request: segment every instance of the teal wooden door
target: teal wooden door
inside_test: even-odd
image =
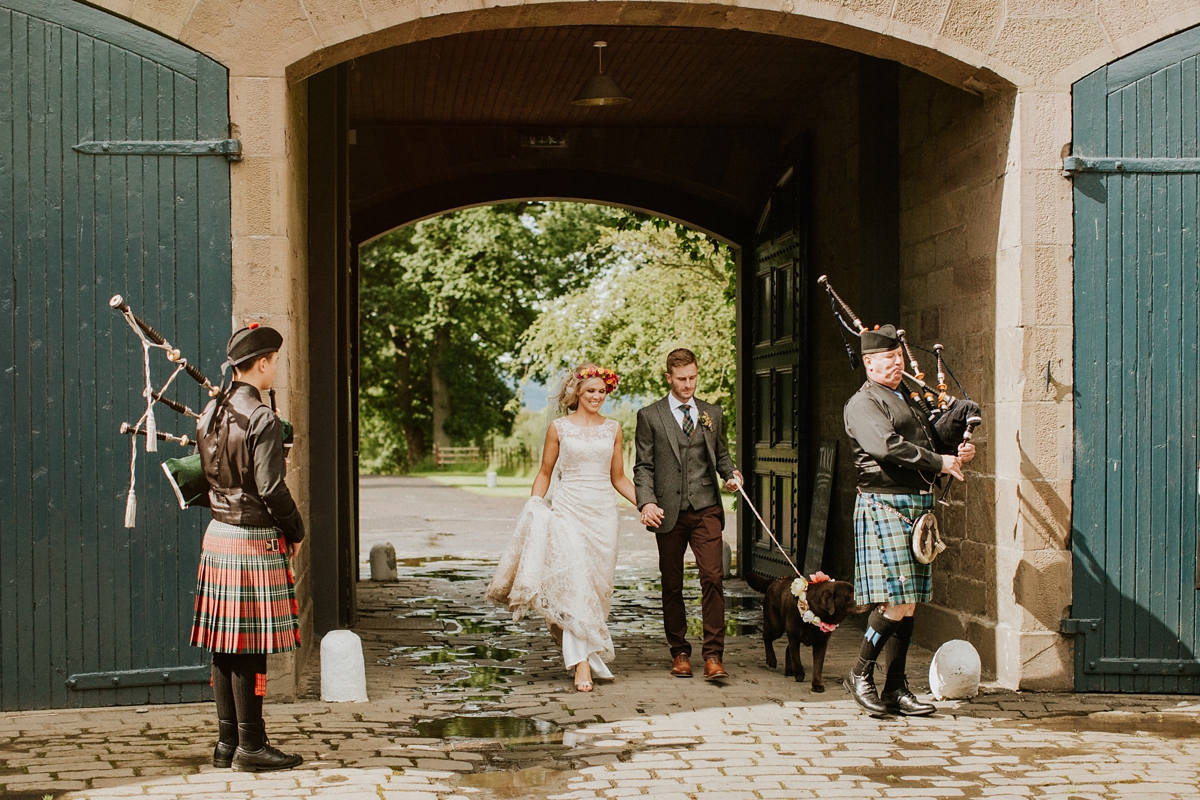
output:
[[[792,561],[801,564],[808,516],[807,435],[808,366],[807,317],[809,279],[802,175],[794,167],[785,173],[774,190],[756,233],[756,246],[742,280],[742,316],[746,323],[742,329],[744,422],[739,431],[749,494]],[[742,567],[764,575],[791,575],[790,565],[753,516],[743,511],[739,521],[743,536],[740,552],[748,553],[748,563]]]
[[[139,455],[137,527],[123,528],[123,499],[129,480],[129,440],[117,433],[121,421],[135,422],[140,413],[141,351],[123,320],[107,307],[108,298],[118,292],[205,371],[220,363],[231,314],[231,254],[228,163],[223,157],[137,155],[82,153],[75,146],[94,141],[196,141],[228,137],[227,74],[218,64],[162,37],[70,0],[0,0],[0,710],[198,700],[208,691],[203,653],[187,646],[199,544],[207,513],[180,511],[159,467],[175,445]],[[158,415],[162,430],[191,434],[190,423],[163,409]],[[180,381],[173,395],[195,409],[202,399],[197,385]],[[152,360],[157,382],[166,377],[168,365],[157,350]]]
[[[1200,121],[1197,111],[1200,94],[1200,31],[1193,30],[1156,44],[1092,74],[1074,86],[1074,155],[1063,164],[1075,181],[1075,476],[1073,490],[1074,600],[1066,631],[1075,634],[1077,690],[1193,693],[1200,690],[1197,605],[1200,576],[1197,553],[1200,381],[1197,352],[1200,206]]]

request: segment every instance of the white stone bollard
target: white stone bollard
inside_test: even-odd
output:
[[[498,484],[498,479],[496,471],[488,471],[486,474],[486,484],[488,488],[496,488]]]
[[[335,630],[326,634],[321,643],[321,699],[326,702],[368,702],[366,687],[365,662],[360,638],[351,630]]]
[[[398,580],[396,565],[395,549],[391,543],[382,543],[372,546],[369,557],[370,565],[371,580],[381,582],[393,582]]]
[[[723,542],[723,577],[728,578],[732,576],[732,550],[730,546],[727,542]]]
[[[929,682],[932,694],[939,700],[972,698],[978,694],[981,671],[981,661],[978,653],[972,644],[964,640],[949,640],[937,650],[930,667]]]

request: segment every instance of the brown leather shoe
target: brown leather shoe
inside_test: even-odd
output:
[[[729,678],[729,674],[722,665],[720,657],[710,657],[705,661],[704,680],[719,680]]]
[[[673,677],[689,678],[693,676],[689,655],[682,653],[674,657],[670,673]]]

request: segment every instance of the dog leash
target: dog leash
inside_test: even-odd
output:
[[[801,573],[775,536],[747,494],[744,489],[742,480],[737,480],[737,489],[768,535],[792,568],[797,576],[801,576]]]

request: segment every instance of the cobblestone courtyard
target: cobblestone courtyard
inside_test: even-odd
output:
[[[319,664],[311,664],[308,692],[294,703],[267,705],[267,722],[274,744],[307,758],[301,770],[257,776],[213,769],[209,763],[215,726],[213,705],[13,713],[0,716],[0,798],[245,798],[335,795],[351,798],[599,798],[637,796],[673,798],[933,797],[1200,798],[1200,703],[1193,697],[1023,694],[992,690],[969,702],[945,702],[933,718],[876,720],[861,715],[837,683],[853,662],[859,633],[848,625],[836,632],[826,666],[826,694],[765,668],[756,594],[738,580],[726,584],[730,607],[726,662],[733,678],[723,685],[671,678],[661,632],[651,544],[623,519],[623,547],[612,623],[618,654],[615,683],[601,683],[592,695],[577,694],[540,620],[513,621],[481,603],[484,589],[517,499],[485,497],[412,480],[363,484],[363,551],[375,540],[394,541],[404,560],[398,584],[359,584],[359,632],[365,648],[371,703],[327,705],[319,700]],[[910,660],[917,690],[925,693],[929,653],[918,652]],[[389,510],[399,490],[406,490],[403,520]],[[698,603],[698,588],[692,575],[689,602]]]

